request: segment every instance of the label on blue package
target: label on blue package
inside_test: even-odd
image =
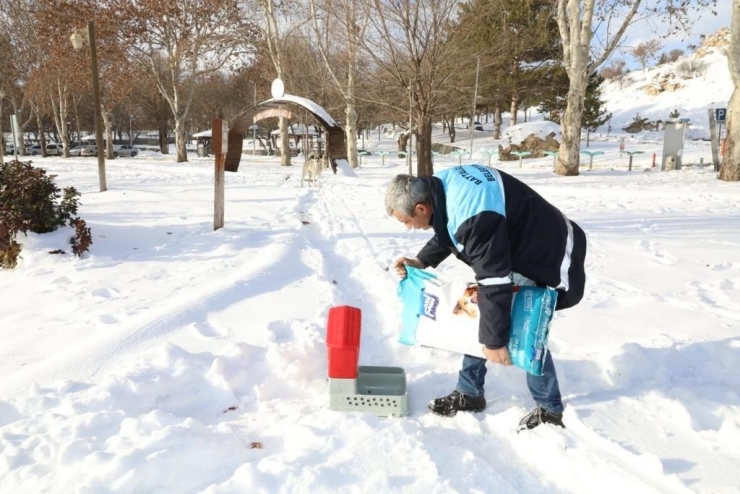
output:
[[[436,321],[436,316],[437,310],[439,303],[439,297],[423,291],[422,294],[423,302],[422,300],[423,311],[423,315],[431,319]]]
[[[477,302],[477,285],[445,279],[435,272],[407,267],[408,276],[399,284],[398,294],[403,303],[401,335],[399,341],[404,344],[430,347],[485,358],[479,339],[479,314]],[[547,348],[549,330],[557,298],[557,291],[551,288],[531,286],[518,286],[512,298],[511,327],[510,341],[507,346],[514,365],[536,376],[541,375]]]

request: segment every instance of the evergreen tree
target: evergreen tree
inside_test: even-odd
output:
[[[589,77],[584,103],[584,108],[582,118],[582,128],[587,129],[587,140],[586,145],[589,145],[590,132],[594,131],[610,119],[612,114],[608,113],[604,105],[605,101],[601,99],[601,88],[604,78],[593,72]]]
[[[565,108],[569,82],[565,69],[561,66],[555,66],[542,78],[542,87],[540,95],[540,103],[538,109],[538,113],[543,114],[545,119],[559,124],[561,115]]]
[[[517,112],[521,102],[544,97],[541,93],[548,84],[543,84],[554,67],[561,66],[562,50],[551,0],[468,0],[461,3],[458,16],[450,28],[470,33],[470,38],[466,40],[467,44],[461,48],[461,60],[465,60],[468,53],[468,66],[475,67],[475,58],[480,57],[480,77],[479,88],[480,102],[504,111]],[[471,90],[475,74],[473,70],[469,78]]]

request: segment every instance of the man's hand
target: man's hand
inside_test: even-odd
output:
[[[483,346],[483,352],[488,360],[495,363],[507,366],[512,365],[511,359],[508,350],[505,346],[501,348],[497,349],[489,349]]]
[[[403,279],[407,276],[406,266],[411,266],[420,269],[424,268],[421,263],[417,258],[413,258],[399,257],[394,262],[392,267],[393,267],[400,278]]]

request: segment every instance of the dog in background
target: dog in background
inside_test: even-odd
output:
[[[478,288],[476,284],[471,284],[464,290],[463,295],[459,298],[457,303],[453,309],[453,314],[458,315],[464,314],[475,319],[479,316],[478,301]]]
[[[321,175],[323,169],[326,165],[324,158],[311,158],[304,163],[302,171],[301,184],[302,188],[304,180],[310,185],[320,187]]]

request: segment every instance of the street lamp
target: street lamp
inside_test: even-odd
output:
[[[92,85],[94,101],[94,118],[96,137],[100,191],[102,192],[107,190],[106,180],[102,122],[97,55],[94,21],[89,21],[87,27],[87,32],[82,34],[76,29],[70,37],[70,40],[74,49],[79,50],[83,48],[85,41],[89,45],[90,51],[90,60],[92,76]]]
[[[413,177],[412,164],[412,138],[413,134],[412,129],[412,109],[413,93],[413,89],[410,84],[408,88],[409,92],[409,135],[407,143],[408,149],[407,155],[409,175]]]
[[[470,123],[469,127],[470,131],[470,158],[472,161],[473,151],[473,137],[475,129],[475,125],[474,124],[476,111],[477,101],[478,80],[479,74],[480,63],[480,59],[481,58],[477,57],[477,62],[476,75],[475,86],[472,111]]]

